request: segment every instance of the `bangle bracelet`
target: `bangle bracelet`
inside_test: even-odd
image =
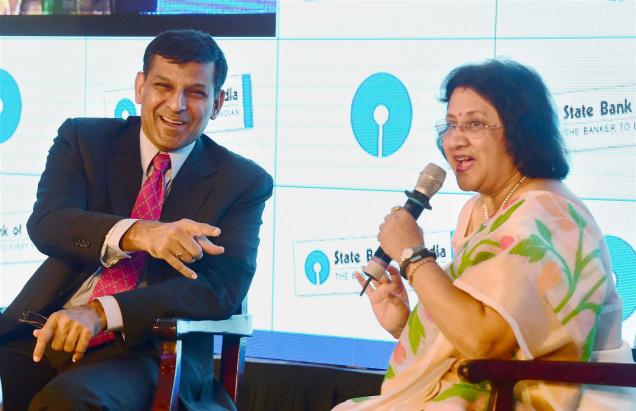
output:
[[[412,285],[413,276],[415,273],[422,265],[436,261],[434,258],[430,257],[422,260],[414,264],[413,264],[412,268],[410,267],[407,268],[407,276],[409,285],[413,286]]]

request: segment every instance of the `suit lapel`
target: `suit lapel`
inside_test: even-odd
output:
[[[193,149],[174,180],[169,194],[165,201],[161,217],[161,221],[173,221],[183,218],[194,218],[203,203],[212,191],[209,182],[205,181],[216,172],[216,168],[208,153],[205,149],[202,140],[203,136],[197,140]]]
[[[108,153],[108,165],[109,169],[108,176],[108,186],[114,215],[129,217],[141,185],[142,176],[139,137],[140,127],[139,123],[126,128],[118,137],[111,141]]]

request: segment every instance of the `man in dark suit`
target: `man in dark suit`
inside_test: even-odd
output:
[[[202,133],[210,119],[215,119],[224,101],[223,83],[228,70],[223,53],[209,35],[191,30],[175,30],[162,33],[149,44],[144,55],[144,68],[135,79],[136,100],[141,106],[141,118],[115,119],[69,119],[59,128],[38,187],[37,200],[27,226],[33,243],[48,257],[0,318],[0,368],[5,410],[144,410],[150,407],[158,373],[158,352],[150,334],[155,318],[177,316],[205,319],[225,319],[239,308],[254,274],[259,231],[264,204],[272,193],[272,179],[261,167],[223,148]],[[212,384],[212,336],[196,335],[185,340],[181,382],[181,407],[187,409],[234,408],[220,384]],[[48,316],[43,328],[34,330],[19,320],[28,311]],[[120,273],[136,273],[118,292],[106,292]],[[151,214],[138,213],[146,208]]]

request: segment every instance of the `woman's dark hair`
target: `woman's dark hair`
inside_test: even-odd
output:
[[[447,76],[442,85],[441,101],[448,103],[454,90],[459,87],[471,88],[494,106],[503,123],[508,152],[521,173],[527,177],[564,179],[569,171],[565,149],[558,127],[558,118],[549,93],[540,76],[533,70],[514,61],[495,59],[479,64],[471,64],[456,68]],[[441,149],[441,140],[437,144]]]
[[[143,59],[143,71],[146,76],[152,65],[154,57],[158,55],[168,60],[172,63],[181,64],[193,62],[204,64],[211,63],[215,63],[214,93],[216,98],[219,93],[226,78],[228,69],[226,60],[224,54],[218,45],[210,35],[201,31],[186,29],[180,29],[178,30],[169,30],[160,34],[150,42],[145,51]]]

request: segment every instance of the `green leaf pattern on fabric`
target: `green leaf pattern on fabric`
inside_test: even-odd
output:
[[[536,234],[530,234],[526,239],[521,239],[507,252],[511,254],[526,257],[531,264],[541,261],[549,254],[559,265],[568,283],[567,292],[553,310],[558,315],[570,302],[575,293],[582,274],[590,262],[601,257],[600,246],[584,255],[583,244],[584,230],[588,224],[584,217],[568,202],[567,207],[568,213],[576,225],[579,231],[579,239],[574,263],[569,263],[566,258],[556,249],[553,243],[553,232],[539,219],[535,219]],[[483,239],[474,245],[465,242],[458,259],[451,264],[450,273],[453,279],[459,278],[466,269],[489,259],[496,255],[490,251],[483,250],[483,247],[499,247],[499,243],[489,239]],[[589,290],[571,312],[562,314],[562,324],[567,324],[570,320],[583,311],[590,310],[596,314],[597,320],[600,306],[589,301],[593,294],[608,279],[604,277]],[[502,226],[523,204],[525,200],[521,199],[512,205],[489,226],[488,232],[492,233]],[[597,326],[596,324],[588,335],[582,354],[582,359],[588,359],[594,344]],[[481,226],[479,231],[484,230]]]
[[[454,279],[460,277],[466,269],[479,263],[495,256],[495,254],[491,252],[484,252],[482,251],[478,252],[475,258],[471,258],[473,254],[480,248],[484,246],[489,246],[497,248],[500,248],[500,243],[490,239],[483,239],[473,246],[470,250],[466,250],[465,246],[459,259],[459,267],[455,269],[455,261],[451,266],[451,275]]]
[[[539,237],[532,233],[529,238],[521,241],[511,249],[509,253],[526,257],[528,257],[530,262],[536,262],[541,260],[545,255],[547,251],[543,241]]]
[[[539,233],[542,239],[546,241],[548,244],[552,244],[552,236],[551,231],[540,221],[535,219],[535,223],[537,227]]]
[[[395,375],[395,373],[390,363],[385,374],[384,379],[387,380],[393,378]]]
[[[575,209],[569,202],[567,211],[579,230],[577,247],[574,264],[568,263],[567,259],[554,246],[552,241],[553,237],[551,231],[544,223],[537,219],[535,223],[539,235],[532,234],[526,239],[519,241],[508,253],[526,257],[531,264],[541,260],[549,253],[559,265],[568,283],[567,292],[554,309],[555,314],[560,314],[565,307],[567,307],[574,295],[582,275],[586,266],[595,259],[601,259],[601,250],[597,247],[584,256],[583,244],[584,232],[587,222]],[[595,322],[588,335],[582,348],[581,360],[589,360],[593,349],[598,325],[598,320],[601,308],[599,304],[591,303],[590,299],[599,287],[607,280],[607,276],[602,276],[581,298],[577,305],[568,314],[562,313],[561,323],[565,325],[584,310],[591,310],[595,315]]]
[[[577,225],[581,230],[585,228],[587,224],[586,220],[578,213],[572,205],[568,203],[568,210],[573,219]]]
[[[490,228],[489,232],[492,233],[507,221],[508,221],[510,217],[526,200],[522,200],[515,203],[506,210],[506,212],[499,216],[493,223]]]
[[[597,281],[592,288],[583,294],[574,292],[585,269],[593,260],[602,258],[601,251],[602,242],[584,256],[583,243],[584,228],[589,224],[572,205],[567,203],[568,213],[563,215],[571,217],[579,231],[579,239],[575,256],[567,253],[570,261],[555,248],[553,233],[543,221],[535,219],[536,232],[531,234],[526,238],[515,238],[511,248],[506,251],[510,254],[527,258],[529,263],[537,263],[548,256],[557,263],[568,285],[565,295],[553,310],[565,325],[584,310],[591,310],[596,316],[593,327],[589,332],[582,348],[581,356],[582,360],[588,360],[592,353],[599,324],[598,320],[601,306],[594,303],[591,299],[595,293],[607,280],[607,275]],[[482,224],[473,236],[475,241],[468,240],[462,246],[450,266],[449,273],[453,280],[459,278],[469,268],[495,257],[507,247],[509,243],[499,242],[491,238],[479,238],[474,235],[486,230],[490,235],[506,223],[524,203],[526,199],[520,199],[493,221]],[[460,382],[439,393],[432,401],[440,402],[453,397],[459,397],[474,404],[478,400],[487,400],[491,388],[486,382],[475,384]],[[408,341],[412,352],[416,354],[421,342],[427,336],[416,307],[411,313],[408,320]],[[392,379],[395,375],[395,369],[389,364],[384,380]],[[569,304],[575,294],[580,300],[573,310]],[[572,311],[561,313],[567,307]],[[363,401],[369,397],[365,397],[356,402]]]
[[[489,252],[483,251],[478,253],[472,261],[472,265],[475,265],[479,263],[494,257],[497,255],[491,252]]]
[[[597,331],[599,326],[598,315],[597,311],[597,318],[584,343],[582,353],[582,360],[587,361],[591,358],[594,346],[596,339]]]
[[[457,279],[459,276],[459,275],[456,270],[454,264],[451,264],[450,267],[450,274],[453,280]]]
[[[352,401],[354,403],[360,403],[368,400],[372,397],[367,396],[365,397],[361,397],[353,398],[349,401]]]
[[[424,327],[419,317],[417,306],[410,314],[408,320],[408,334],[409,344],[411,348],[412,352],[416,354],[421,339],[425,337],[426,335]]]
[[[473,403],[483,394],[490,392],[488,385],[484,382],[477,384],[473,384],[465,382],[460,382],[443,391],[434,398],[433,401],[440,402],[452,397],[458,396],[467,401]]]

